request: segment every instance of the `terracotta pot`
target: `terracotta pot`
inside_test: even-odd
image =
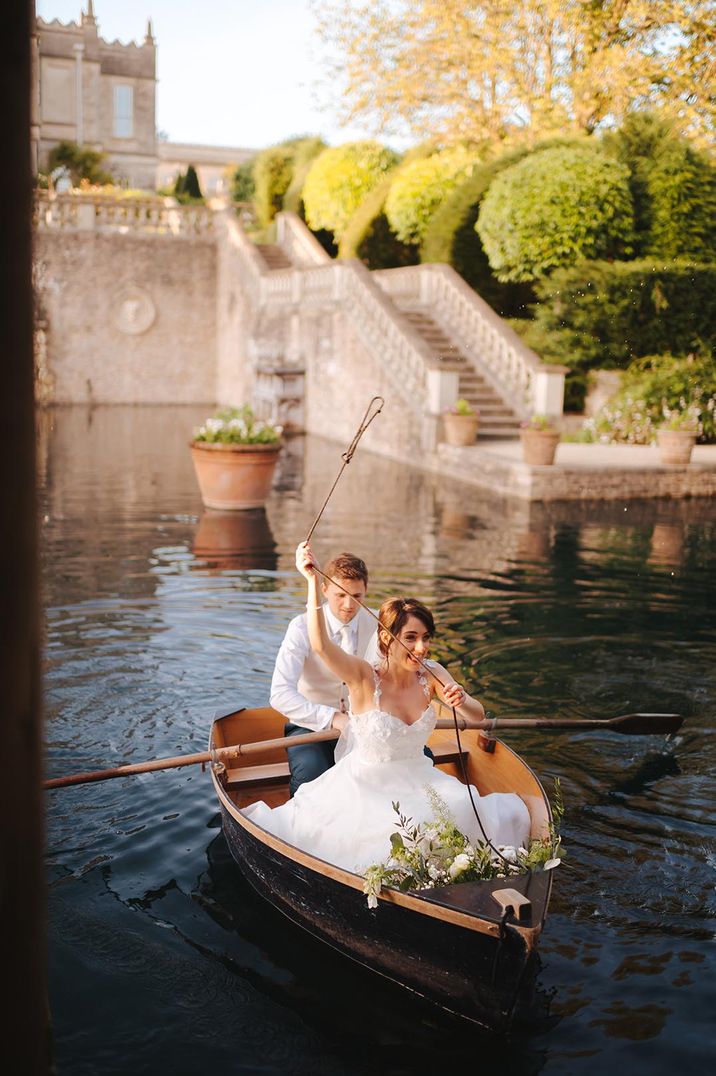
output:
[[[269,494],[278,457],[282,446],[281,442],[246,445],[199,442],[191,441],[190,446],[195,470],[203,502],[206,507],[228,511],[251,509],[263,506]]]
[[[479,419],[477,415],[463,415],[447,413],[444,416],[444,425],[445,439],[448,444],[456,446],[464,446],[474,444],[476,439]]]
[[[669,465],[687,465],[690,461],[691,455],[697,436],[695,432],[684,430],[675,430],[659,429],[657,433],[657,440],[662,463]]]
[[[524,462],[531,465],[553,465],[557,446],[560,439],[560,433],[556,430],[544,430],[529,428],[524,428],[519,431]]]

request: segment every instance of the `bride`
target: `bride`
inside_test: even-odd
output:
[[[433,766],[423,749],[437,722],[431,701],[434,696],[456,709],[468,726],[479,725],[485,714],[480,702],[470,697],[440,664],[429,662],[430,674],[425,674],[418,658],[426,663],[435,626],[431,612],[414,598],[387,599],[379,610],[378,644],[381,658],[377,667],[348,654],[330,640],[324,620],[314,565],[318,566],[307,543],[300,544],[296,553],[296,565],[308,581],[307,616],[310,643],[331,671],[347,684],[351,706],[350,715],[339,715],[341,735],[336,751],[336,765],[311,782],[301,785],[292,799],[273,810],[259,801],[243,811],[254,822],[289,843],[342,868],[362,874],[369,865],[389,858],[391,833],[395,831],[397,819],[393,802],[416,823],[431,821],[433,814],[427,791],[431,786],[446,804],[458,828],[474,843],[484,840],[464,784]],[[525,803],[514,793],[494,793],[481,798],[473,786],[472,793],[483,826],[493,845],[527,846],[531,820]]]

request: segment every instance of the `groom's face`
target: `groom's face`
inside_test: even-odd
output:
[[[344,577],[337,577],[336,582],[341,585],[337,586],[332,582],[323,584],[323,591],[331,611],[335,617],[343,623],[349,623],[353,618],[360,607],[355,600],[364,601],[366,593],[366,584],[361,580],[351,579]]]

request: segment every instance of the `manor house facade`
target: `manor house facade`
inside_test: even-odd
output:
[[[36,19],[34,41],[34,108],[37,118],[36,151],[39,169],[46,167],[49,151],[65,139],[106,153],[106,167],[118,181],[146,189],[170,185],[179,171],[194,163],[205,195],[220,192],[228,166],[249,160],[255,151],[244,148],[203,146],[158,140],[156,131],[157,47],[150,19],[142,43],[107,42],[100,36],[93,0],[88,0],[87,11],[82,11],[78,22]]]

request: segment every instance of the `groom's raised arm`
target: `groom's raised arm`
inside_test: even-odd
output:
[[[310,645],[304,616],[299,616],[290,622],[277,656],[271,685],[270,700],[271,706],[285,716],[292,723],[312,730],[319,731],[329,727],[336,711],[334,707],[310,702],[298,691],[298,683],[302,675],[305,661],[310,651]]]

